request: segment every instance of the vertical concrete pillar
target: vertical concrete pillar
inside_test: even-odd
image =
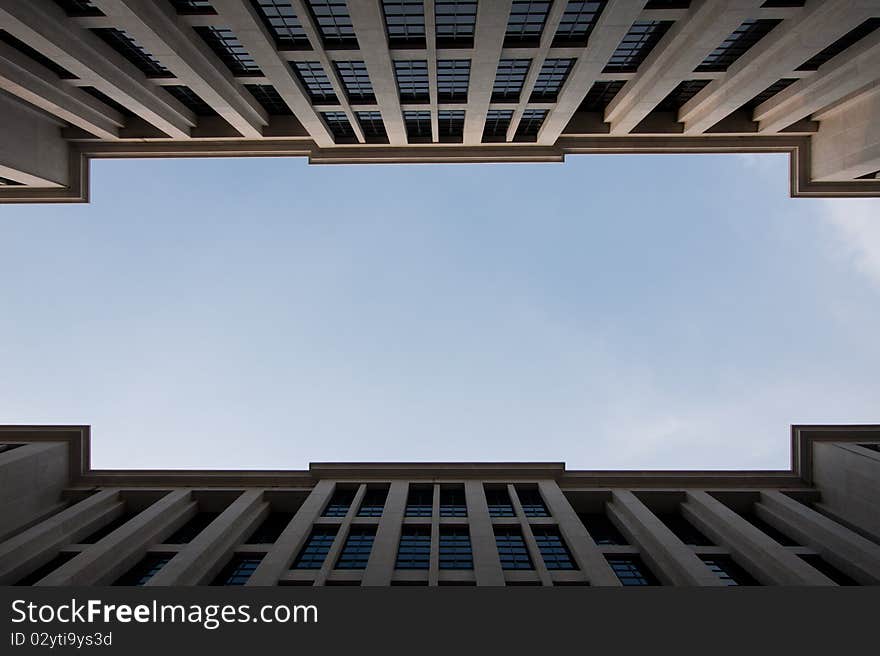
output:
[[[558,528],[575,561],[592,586],[621,586],[620,582],[600,550],[591,538],[561,489],[555,481],[540,481],[538,484],[540,492],[552,516],[556,519]]]
[[[335,489],[335,482],[327,480],[320,480],[316,484],[287,527],[278,538],[245,585],[250,586],[273,586],[277,584],[282,575],[288,571],[294,559],[307,539],[313,524],[329,501]]]
[[[0,544],[0,585],[9,585],[48,562],[55,556],[60,548],[68,544],[77,542],[110,521],[121,513],[124,505],[119,499],[119,492],[116,488],[98,492]]]
[[[137,563],[151,545],[158,543],[173,532],[195,513],[196,504],[191,497],[191,491],[187,489],[170,492],[119,528],[86,549],[36,584],[41,586],[108,585]]]
[[[440,508],[440,485],[436,483],[433,487],[431,524],[431,547],[429,565],[428,582],[429,586],[437,586],[439,583],[439,551],[440,529],[439,506]]]
[[[322,567],[318,572],[315,579],[315,586],[323,586],[334,568],[347,539],[351,526],[366,493],[367,488],[367,484],[361,484],[358,489],[347,513],[339,527],[336,535]]]
[[[363,586],[389,586],[393,575],[400,538],[408,491],[409,483],[402,481],[394,481],[390,485],[382,516],[379,523],[372,551],[364,575]]]
[[[532,532],[528,518],[524,512],[515,488],[514,484],[507,484],[507,491],[514,509],[515,514],[519,522],[524,541],[536,572],[543,586],[552,586],[552,580],[544,562],[541,552]]]
[[[235,546],[245,538],[267,514],[269,504],[263,500],[263,489],[245,491],[196,537],[190,542],[165,566],[144,585],[151,586],[180,586],[206,584],[222,568]]]
[[[68,445],[63,442],[34,442],[0,454],[0,539],[10,536],[58,507],[62,502],[61,493],[68,484]]]
[[[469,480],[464,483],[468,517],[468,523],[473,554],[474,568],[477,586],[504,586],[505,582],[497,549],[495,538],[482,481]]]
[[[869,585],[880,585],[880,546],[872,542],[779,491],[774,490],[761,492],[761,501],[755,505],[756,514],[763,520],[816,551],[831,564],[861,583]]]
[[[810,566],[796,555],[759,530],[732,510],[704,491],[688,491],[682,509],[684,516],[700,530],[730,551],[735,560],[763,583],[769,585],[836,585],[831,580]]]
[[[612,501],[607,508],[627,530],[633,541],[639,548],[641,556],[658,577],[666,584],[684,586],[722,586],[722,582],[695,554],[693,550],[682,542],[649,508],[630,491],[616,491],[612,491]]]

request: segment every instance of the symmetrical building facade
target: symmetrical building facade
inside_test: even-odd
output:
[[[302,156],[314,163],[560,161],[572,153],[789,152],[792,196],[880,196],[880,0],[0,0],[0,202],[85,201],[88,197],[88,163],[91,158],[215,156]]]
[[[785,471],[572,471],[557,463],[312,464],[306,471],[198,471],[92,470],[89,466],[89,427],[0,427],[0,585],[64,586],[68,585],[429,586],[578,586],[879,585],[880,576],[880,426],[795,426],[792,430],[792,469]]]

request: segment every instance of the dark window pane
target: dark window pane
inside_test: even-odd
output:
[[[437,47],[472,47],[475,29],[477,6],[477,2],[473,0],[456,1],[436,0],[435,5],[435,27]]]
[[[550,515],[537,488],[521,487],[517,487],[516,489],[519,500],[525,515],[531,517],[545,517]]]
[[[165,91],[169,93],[185,106],[198,116],[216,116],[217,112],[200,97],[187,86],[179,85],[162,86]]]
[[[486,496],[490,517],[513,517],[515,514],[509,495],[506,489],[498,488],[491,488],[486,490]],[[513,110],[502,110],[510,113],[507,117],[507,122],[509,125],[510,116]],[[506,134],[507,128],[505,125],[503,134]]]
[[[653,575],[644,564],[638,556],[606,556],[607,560],[612,569],[615,573],[623,586],[648,586],[659,585],[659,581]]]
[[[302,25],[293,8],[288,0],[252,0],[252,4],[255,6],[263,21],[272,34],[278,46],[284,48],[307,49],[310,45]]]
[[[260,563],[263,557],[262,555],[235,555],[224,567],[212,582],[212,585],[219,586],[243,586],[248,580]]]
[[[354,499],[355,491],[350,489],[337,489],[332,496],[330,501],[325,509],[323,513],[323,517],[344,517],[347,513]]]
[[[427,61],[421,60],[407,61],[395,60],[394,64],[396,77],[401,101],[413,103],[428,102],[429,98],[429,85],[427,65]]]
[[[531,59],[501,59],[498,64],[495,80],[493,85],[492,102],[517,102],[526,76],[531,63]]]
[[[405,514],[409,517],[429,517],[432,515],[433,501],[433,486],[419,486],[411,485],[408,492]]]
[[[547,110],[539,109],[526,109],[523,113],[515,135],[515,140],[534,140],[540,129],[547,114]]]
[[[809,59],[796,69],[799,71],[813,71],[818,69],[822,65],[847,49],[863,38],[880,28],[880,17],[875,17],[867,20],[818,53]]]
[[[388,488],[368,488],[364,496],[357,514],[360,517],[381,517],[383,513],[385,501],[388,493]]]
[[[467,510],[464,490],[463,486],[443,486],[440,490],[440,517],[467,517]]]
[[[657,517],[685,544],[696,546],[712,546],[715,544],[706,537],[679,513],[657,513]]]
[[[353,526],[350,530],[344,546],[336,564],[336,569],[365,569],[370,555],[375,537],[375,527],[371,526]]]
[[[314,103],[334,104],[338,102],[334,89],[329,79],[320,62],[316,61],[298,61],[292,63],[297,75],[302,83],[306,88],[311,101]]]
[[[836,583],[841,586],[858,586],[859,583],[846,574],[839,570],[819,555],[802,555],[801,558],[814,568]]]
[[[199,512],[172,535],[163,542],[167,544],[178,544],[189,543],[195,538],[211,523],[220,515],[216,512]]]
[[[172,77],[172,73],[141,45],[136,42],[132,36],[122,30],[110,28],[95,28],[90,30],[117,52],[148,76],[153,78]]]
[[[334,526],[315,526],[293,565],[293,569],[320,569],[323,564],[335,538],[338,529]]]
[[[546,567],[549,570],[569,570],[578,569],[573,560],[570,553],[557,527],[547,527],[533,526],[532,531],[540,551]]]
[[[473,569],[473,560],[471,543],[468,528],[464,526],[441,526],[439,540],[439,569],[460,569],[469,570]]]
[[[533,566],[526,547],[522,534],[518,528],[495,526],[495,533],[496,545],[501,563],[502,569],[519,569],[532,570]]]
[[[270,544],[276,542],[281,533],[286,529],[293,517],[293,513],[287,512],[271,512],[266,518],[249,537],[246,542],[248,544]]]
[[[605,0],[597,1],[569,0],[562,18],[553,39],[553,46],[585,46],[600,14],[605,5]]]
[[[335,65],[344,86],[350,102],[353,103],[371,103],[375,102],[375,97],[373,88],[364,61],[337,61]]]
[[[549,0],[514,0],[511,6],[504,43],[505,46],[538,45],[551,3]]]
[[[640,65],[672,25],[673,21],[636,21],[623,38],[605,68],[603,72],[636,72]]]
[[[536,81],[530,97],[530,102],[555,102],[559,92],[574,64],[575,59],[546,59],[543,64]]]
[[[705,59],[695,70],[700,72],[707,71],[724,71],[782,21],[777,19],[757,19],[745,21],[732,33],[711,53]]]
[[[424,5],[423,0],[383,0],[382,4],[390,47],[425,47],[425,28]]]
[[[293,115],[292,111],[274,87],[270,85],[258,84],[244,84],[245,88],[249,91],[269,115],[276,116]]]
[[[140,562],[118,579],[112,584],[118,586],[142,586],[148,581],[166,565],[173,558],[173,554],[147,554]]]
[[[704,556],[700,557],[707,566],[712,571],[728,586],[752,586],[759,585],[758,581],[742,568],[733,561],[730,557],[718,556]]]
[[[584,526],[597,545],[627,545],[628,543],[626,539],[604,513],[580,513],[579,516]]]
[[[463,102],[467,100],[470,75],[470,60],[437,60],[437,76],[438,98],[439,102]]]
[[[254,60],[231,30],[224,28],[205,26],[196,26],[194,29],[230,70],[234,75],[260,75],[261,71]]]
[[[308,0],[313,17],[318,26],[325,48],[357,48],[358,44],[345,0]]]
[[[429,566],[431,543],[431,527],[421,527],[405,526],[401,534],[395,567],[397,569],[412,569],[427,570]]]

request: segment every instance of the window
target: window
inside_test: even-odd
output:
[[[374,103],[376,99],[372,85],[364,61],[339,61],[334,63],[338,74],[342,81],[349,99],[350,103]]]
[[[220,586],[243,586],[248,580],[261,562],[263,555],[258,555],[249,554],[247,555],[235,555],[218,574],[211,585]]]
[[[742,517],[765,534],[783,546],[800,546],[797,542],[763,520],[754,513],[754,511],[750,511],[746,513],[741,513]]]
[[[529,570],[534,569],[530,558],[521,532],[519,528],[495,526],[495,536],[496,544],[502,569],[511,570],[520,569]]]
[[[251,93],[268,114],[274,116],[293,115],[292,111],[273,86],[264,84],[244,84],[246,90]]]
[[[297,61],[292,64],[300,80],[307,90],[311,101],[316,104],[336,104],[338,101],[333,87],[320,62],[316,61]]]
[[[482,140],[504,140],[506,136],[514,110],[493,110],[489,109],[487,113],[486,122],[484,128]]]
[[[395,569],[410,569],[425,570],[429,568],[431,544],[431,527],[404,526],[401,536],[395,565]]]
[[[704,88],[709,84],[710,80],[687,80],[680,83],[656,106],[655,111],[670,112],[676,112],[685,104]]]
[[[408,110],[403,112],[404,120],[408,138],[411,141],[415,140],[430,141],[432,137],[431,122],[431,116],[430,111],[416,111]]]
[[[521,45],[538,45],[551,3],[549,0],[514,0],[511,6],[504,42],[505,47]]]
[[[701,558],[707,566],[712,571],[728,586],[753,586],[759,584],[752,576],[733,561],[730,557],[718,556],[702,556]]]
[[[162,86],[165,91],[169,93],[185,106],[198,116],[216,116],[218,113],[190,88],[182,85]]]
[[[464,490],[463,486],[441,486],[440,493],[440,517],[467,517],[467,510]]]
[[[210,15],[216,13],[209,0],[170,0],[172,4],[179,14],[206,14]]]
[[[334,492],[327,506],[324,511],[322,516],[327,517],[345,517],[354,499],[355,491],[351,489],[337,489]]]
[[[811,566],[826,576],[840,586],[858,586],[859,583],[846,574],[842,572],[818,555],[801,555],[800,557]]]
[[[356,112],[356,116],[360,125],[366,141],[371,142],[379,141],[382,142],[387,142],[387,135],[382,117],[381,112],[377,111],[366,111],[364,112]]]
[[[567,547],[557,527],[547,527],[533,526],[532,531],[547,570],[573,570],[577,568]]]
[[[271,512],[255,531],[249,537],[246,542],[248,544],[270,544],[276,542],[293,518],[293,513],[285,512]]]
[[[595,1],[569,0],[553,39],[553,46],[577,46],[582,47],[587,45],[588,39],[605,4],[605,0]]]
[[[261,71],[254,60],[231,30],[224,28],[205,26],[196,26],[194,29],[225,64],[233,74],[245,76],[250,75],[261,75]]]
[[[115,581],[113,585],[120,586],[142,586],[163,568],[172,559],[173,554],[152,554],[147,555],[131,569]]]
[[[396,79],[401,101],[414,103],[429,102],[429,86],[427,66],[427,61],[422,60],[408,61],[399,61],[394,61]]]
[[[405,513],[406,517],[428,517],[432,516],[433,500],[433,486],[420,486],[412,485],[409,487]]]
[[[435,21],[436,43],[437,47],[472,47],[475,29],[477,6],[476,0],[453,1],[436,0],[435,5]]]
[[[129,521],[135,515],[125,512],[118,517],[108,522],[100,528],[94,531],[85,538],[82,539],[78,542],[85,544],[93,544],[99,541]]]
[[[589,112],[604,112],[607,106],[613,99],[624,85],[625,81],[598,81],[593,84],[579,107],[578,111]]]
[[[875,17],[867,20],[809,59],[796,69],[799,71],[815,71],[822,65],[853,45],[860,40],[879,28],[880,28],[880,17]]]
[[[122,30],[110,28],[94,28],[90,30],[117,52],[148,76],[153,78],[172,77],[172,73],[142,46],[135,41],[129,34]]]
[[[469,570],[473,569],[473,557],[469,531],[466,526],[441,526],[439,538],[439,569],[450,569]]]
[[[375,537],[375,526],[353,526],[350,530],[344,546],[337,562],[336,569],[365,569],[370,555]]]
[[[612,55],[603,72],[636,72],[640,65],[672,25],[673,21],[635,21]]]
[[[364,496],[357,514],[360,517],[381,517],[383,513],[385,501],[388,493],[388,488],[384,487],[380,488],[369,487]]]
[[[66,12],[68,16],[79,17],[87,17],[104,16],[105,14],[89,0],[55,0],[55,3],[61,7]]]
[[[782,21],[777,19],[746,20],[711,53],[705,59],[695,70],[699,72],[711,71],[715,72],[724,71]]]
[[[438,110],[438,136],[441,141],[460,141],[463,136],[465,114],[465,110]]]
[[[530,102],[555,102],[557,98],[558,94],[574,63],[575,59],[546,59],[543,64],[537,78],[530,98]]]
[[[534,140],[547,114],[547,110],[530,109],[526,109],[523,113],[514,138],[521,141]]]
[[[325,48],[357,48],[358,44],[345,0],[308,0],[311,11],[320,31]]]
[[[45,564],[41,566],[15,583],[16,586],[32,586],[56,570],[76,556],[77,552],[61,552]]]
[[[612,569],[615,573],[623,586],[648,586],[659,585],[659,582],[647,568],[638,556],[608,556],[607,560]]]
[[[294,563],[293,569],[320,569],[323,564],[337,534],[337,527],[333,526],[315,526],[312,530],[306,542]]]
[[[438,97],[439,102],[467,102],[471,60],[437,60],[437,75]]]
[[[210,524],[220,515],[216,512],[197,512],[192,518],[168,538],[163,541],[167,544],[182,544],[191,542],[195,538]]]
[[[5,43],[19,52],[52,71],[62,79],[79,79],[73,74],[44,55],[18,39],[4,30],[0,29],[0,42]]]
[[[707,538],[679,513],[656,513],[657,517],[683,542],[688,545],[697,546],[714,546],[714,543]]]
[[[627,541],[617,528],[604,513],[579,513],[578,516],[589,534],[597,545],[628,545]]]
[[[304,29],[293,8],[288,0],[252,0],[252,4],[255,6],[263,21],[274,37],[276,44],[279,48],[308,49],[310,45]]]
[[[525,515],[531,517],[548,517],[549,513],[537,487],[524,487],[516,486],[516,492]]]
[[[500,488],[490,488],[486,490],[486,498],[490,517],[512,517],[516,515],[506,489]],[[510,111],[512,115],[512,110],[505,110]]]
[[[424,5],[423,0],[383,0],[383,9],[390,47],[425,47],[425,28]]]
[[[531,59],[501,59],[498,64],[495,81],[493,87],[492,102],[517,102],[527,73],[531,64]]]

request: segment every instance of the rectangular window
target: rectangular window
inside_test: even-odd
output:
[[[733,561],[732,558],[723,556],[702,556],[701,559],[707,566],[712,571],[728,586],[754,586],[760,584],[751,575]]]
[[[497,141],[505,139],[512,118],[513,110],[493,110],[488,110],[482,138],[483,141]]]
[[[533,566],[530,558],[521,532],[519,528],[495,526],[494,529],[496,544],[502,568],[506,570],[532,570]]]
[[[401,102],[408,103],[421,103],[429,101],[429,85],[427,65],[427,61],[421,60],[404,61],[394,60],[395,72]]]
[[[672,25],[674,21],[636,21],[623,38],[605,67],[603,72],[636,72],[640,65]]]
[[[293,569],[319,569],[321,568],[332,545],[338,530],[336,526],[314,526],[305,544],[299,554],[293,565]]]
[[[437,74],[438,102],[466,102],[468,93],[471,60],[437,60]]]
[[[439,538],[439,569],[473,570],[473,556],[468,527],[464,526],[441,526]]]
[[[288,0],[252,0],[252,3],[257,10],[264,23],[271,33],[278,47],[288,49],[309,49],[310,45],[304,29],[293,8]]]
[[[558,47],[572,46],[583,47],[587,45],[590,34],[595,26],[599,16],[605,5],[605,0],[595,1],[569,0],[554,37],[552,45]]]
[[[827,62],[876,30],[880,27],[880,17],[875,17],[867,20],[809,59],[796,69],[799,71],[815,71],[822,65]]]
[[[430,141],[432,138],[431,119],[431,115],[430,111],[418,111],[408,110],[403,112],[404,121],[409,141]]]
[[[397,47],[420,48],[425,47],[425,28],[424,5],[423,0],[384,0],[382,2],[389,44],[393,48]]]
[[[531,517],[548,517],[549,513],[537,487],[529,486],[516,486],[516,492],[525,515]]]
[[[334,492],[326,508],[325,508],[322,516],[327,517],[345,517],[354,499],[355,494],[355,490],[346,488],[337,488]]]
[[[432,516],[433,502],[433,486],[427,485],[410,485],[408,492],[405,514],[408,517],[428,517]]]
[[[114,586],[142,586],[163,568],[172,559],[174,554],[157,554],[149,553],[131,569],[113,583]]]
[[[526,109],[523,113],[515,135],[514,139],[518,141],[534,141],[547,115],[547,110],[541,109]]]
[[[249,579],[260,563],[263,557],[262,555],[246,554],[248,555],[236,555],[230,560],[213,580],[212,585],[219,586],[243,586]]]
[[[48,562],[17,581],[14,585],[19,586],[32,586],[47,576],[78,555],[76,552],[61,552]]]
[[[198,116],[202,117],[207,116],[216,116],[218,113],[190,88],[182,85],[170,85],[161,87]]]
[[[216,512],[197,512],[194,516],[173,534],[164,540],[164,544],[184,544],[192,541],[220,515]]]
[[[173,77],[172,73],[130,35],[122,30],[111,28],[94,28],[90,30],[117,52],[148,76],[152,78],[158,78]]]
[[[374,103],[376,99],[374,92],[364,61],[337,61],[335,64],[338,74],[345,88],[348,98],[351,103]]]
[[[347,537],[346,541],[338,560],[336,564],[336,569],[365,569],[370,555],[375,537],[376,528],[373,526],[352,526]]]
[[[685,544],[693,546],[714,546],[714,543],[705,536],[686,519],[681,514],[677,513],[656,513],[656,515],[664,524],[668,528]]]
[[[364,496],[357,514],[360,517],[381,517],[383,513],[385,502],[388,492],[388,487],[368,487]]]
[[[366,141],[369,142],[388,142],[387,134],[382,117],[381,112],[377,111],[365,111],[363,112],[356,112],[356,116],[360,125]]]
[[[547,570],[571,570],[578,569],[573,560],[570,552],[557,527],[543,526],[533,526],[532,531],[539,548]]]
[[[801,555],[800,557],[811,566],[826,576],[840,586],[859,586],[858,582],[832,565],[819,555]]]
[[[781,22],[779,19],[754,19],[745,21],[733,32],[711,53],[705,59],[695,70],[699,72],[719,72],[724,71]]]
[[[477,8],[477,2],[473,0],[436,0],[435,5],[435,21],[436,43],[437,48],[473,47]]]
[[[207,26],[196,26],[194,29],[229,69],[234,75],[251,76],[257,76],[262,74],[255,61],[240,42],[235,34],[230,29]]]
[[[537,78],[530,98],[530,102],[555,102],[559,92],[574,64],[575,59],[546,59],[543,64]]]
[[[525,46],[538,45],[551,3],[549,0],[514,0],[511,6],[504,42],[505,47]]]
[[[287,527],[293,518],[294,514],[289,512],[270,512],[260,525],[249,537],[246,541],[246,544],[271,544],[277,541],[280,536]]]
[[[440,517],[467,517],[467,510],[464,487],[460,485],[454,486],[441,486],[440,493]]]
[[[495,80],[493,85],[492,102],[518,102],[525,78],[531,64],[531,59],[501,59],[498,64]]]
[[[316,104],[335,104],[339,101],[336,96],[335,91],[329,79],[320,62],[316,61],[297,61],[292,63],[298,77],[307,90],[310,100]]]
[[[494,488],[486,488],[485,493],[490,517],[515,517],[515,512],[508,493],[505,488],[496,487]],[[510,111],[512,115],[512,110],[505,110]]]
[[[258,102],[266,111],[270,116],[288,116],[293,115],[293,112],[274,87],[266,84],[244,84],[245,89],[251,93]]]
[[[604,114],[606,108],[624,85],[625,81],[616,80],[618,81],[598,81],[593,84],[579,107],[577,111],[586,112],[600,112]]]
[[[659,581],[653,575],[638,556],[615,556],[606,556],[608,562],[620,581],[625,586],[652,586],[659,585]]]
[[[628,543],[626,539],[604,513],[579,513],[578,516],[589,534],[597,545],[627,545]]]
[[[357,48],[358,44],[345,0],[308,0],[313,17],[318,26],[325,47],[329,49],[338,48]]]
[[[441,141],[462,141],[465,118],[465,110],[438,110],[438,136]]]
[[[408,569],[427,570],[429,566],[431,543],[431,528],[427,526],[404,526],[401,536],[395,565],[395,569]]]

